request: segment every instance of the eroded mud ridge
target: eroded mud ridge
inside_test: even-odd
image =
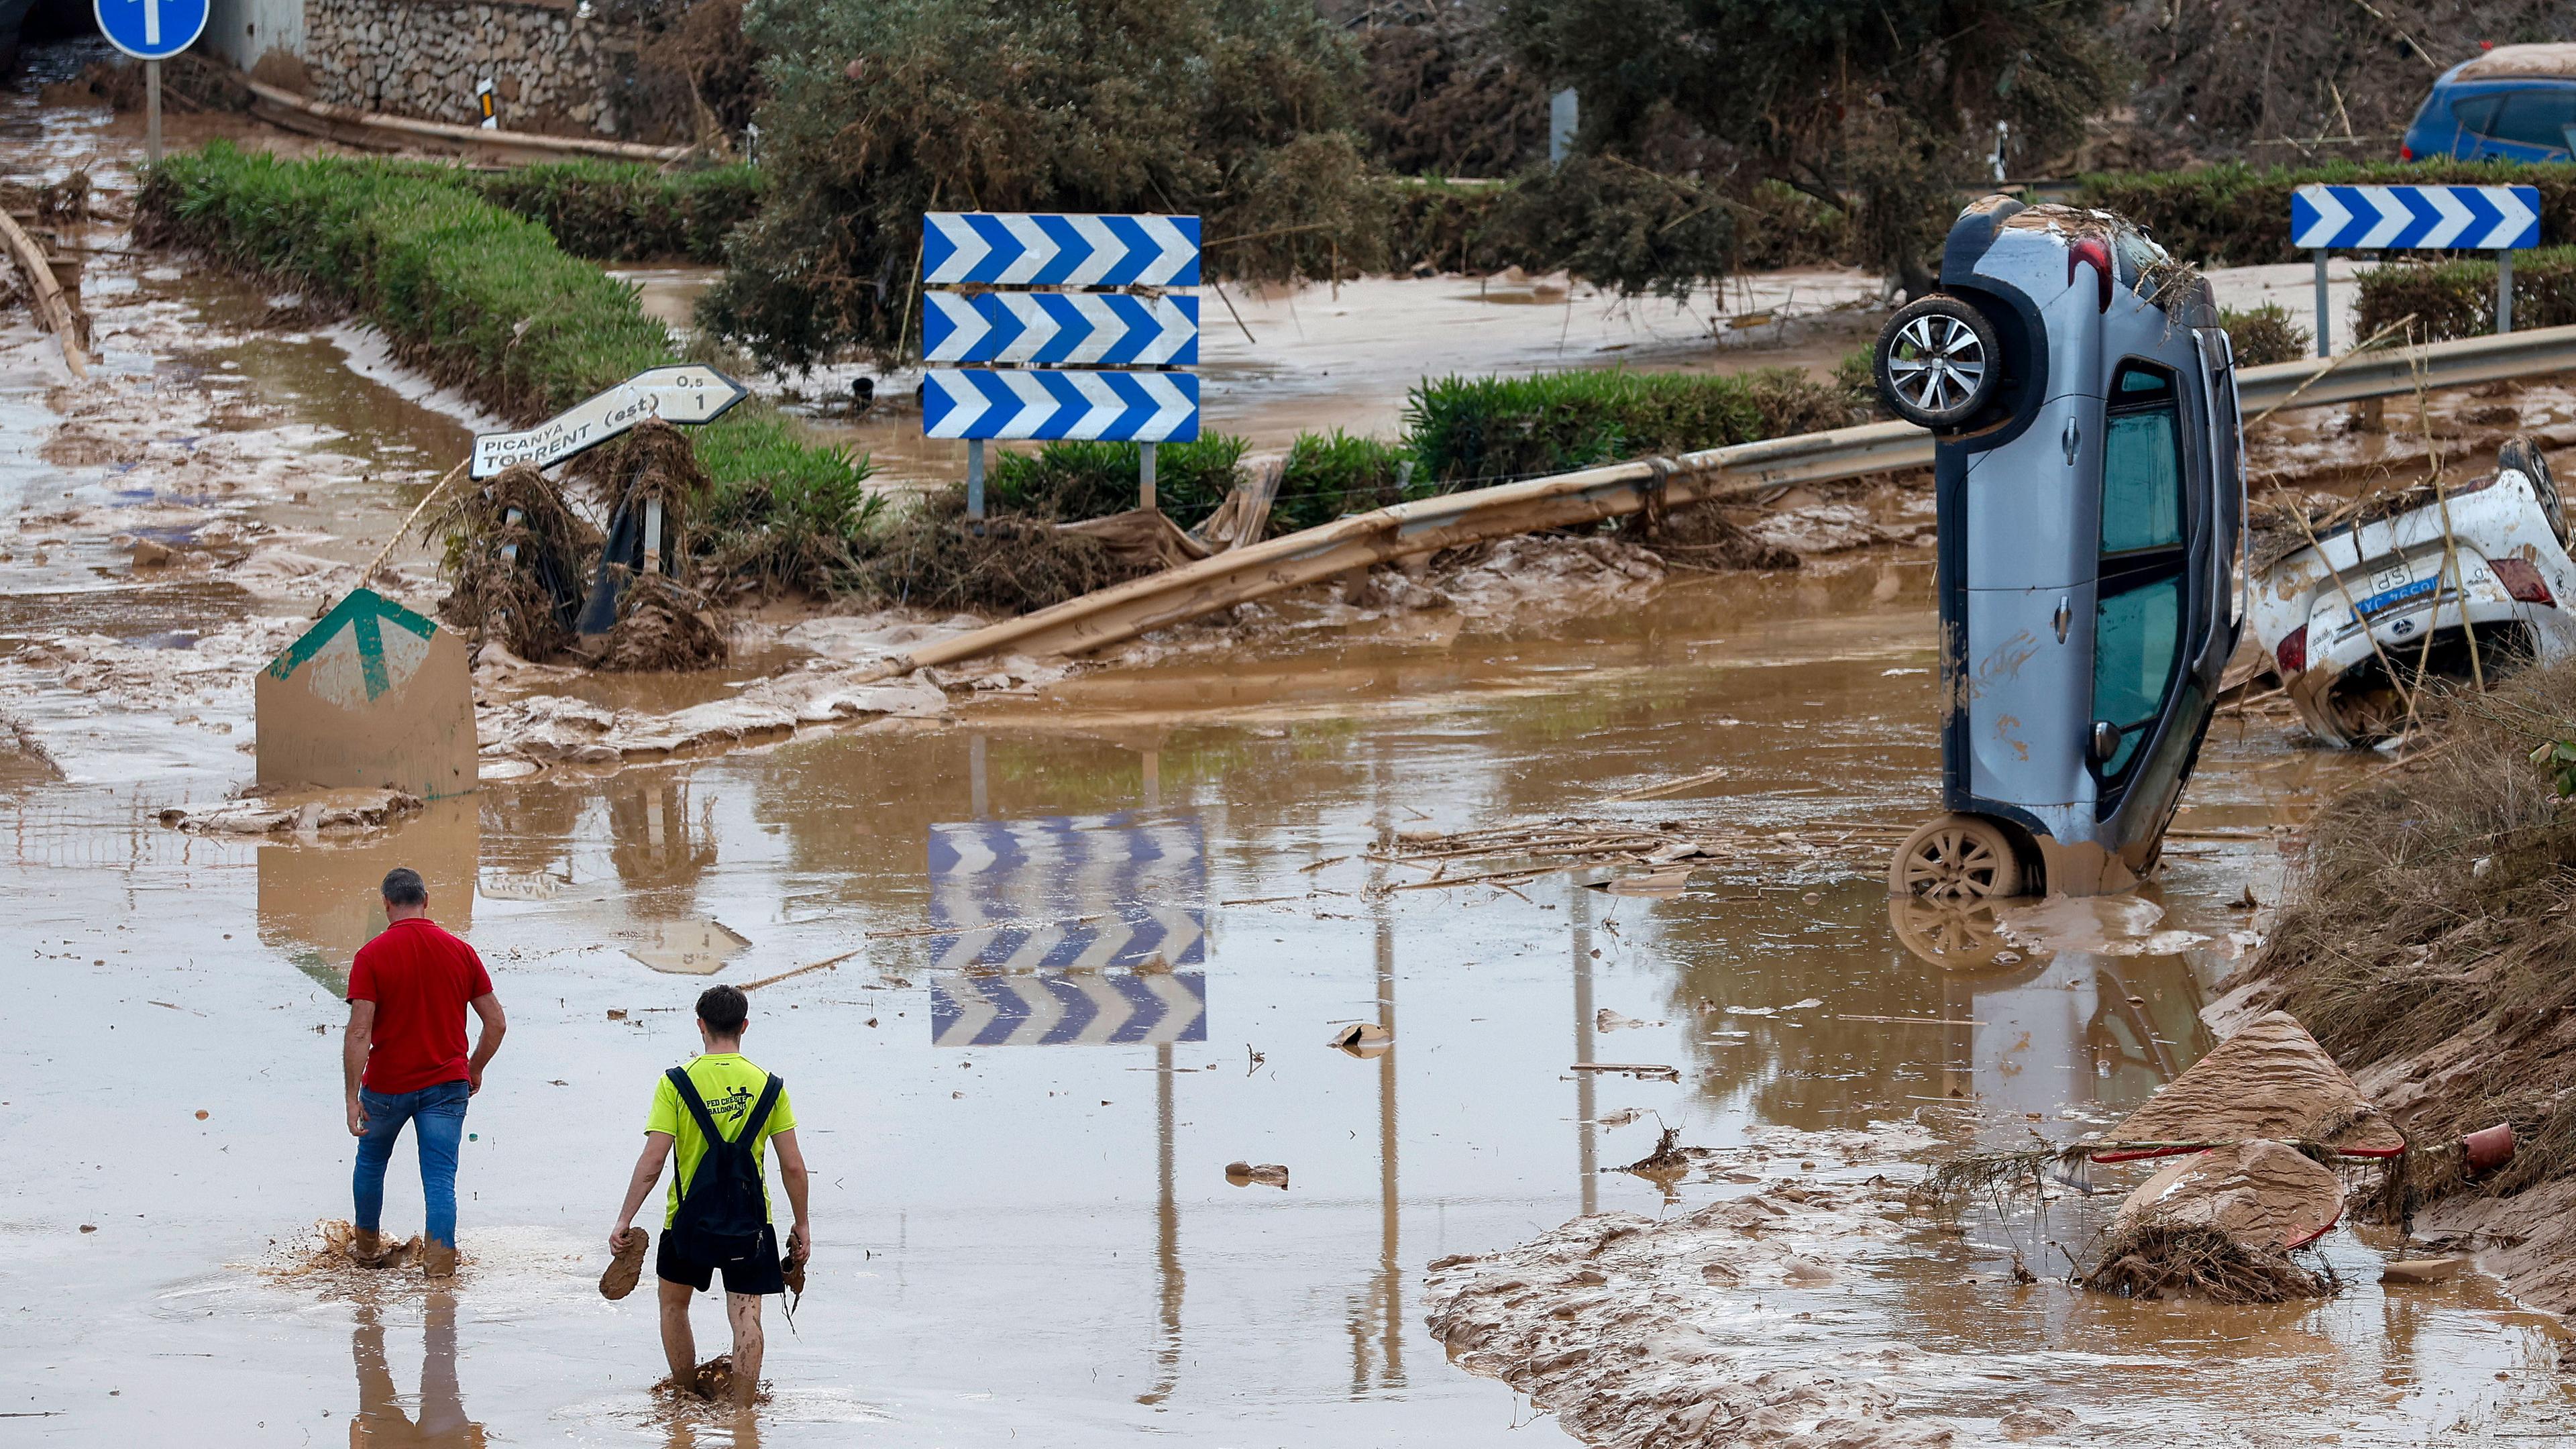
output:
[[[1928,1449],[1958,1442],[1951,1426],[1900,1409],[1907,1387],[1936,1368],[1924,1350],[1901,1343],[1829,1338],[1805,1325],[1835,1314],[1836,1284],[1892,1257],[1907,1234],[1906,1182],[1918,1175],[1893,1152],[1930,1143],[1920,1132],[1887,1128],[1869,1133],[1770,1133],[1737,1167],[1799,1168],[1759,1189],[1662,1221],[1627,1212],[1579,1218],[1514,1249],[1434,1261],[1426,1287],[1426,1321],[1459,1365],[1512,1384],[1586,1443],[1611,1449],[1650,1446],[1778,1445],[1790,1449]]]

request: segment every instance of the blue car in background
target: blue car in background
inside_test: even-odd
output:
[[[2444,73],[2435,83],[2404,136],[2399,156],[2405,160],[2459,159],[2463,160],[2566,161],[2576,154],[2576,43],[2499,46]]]

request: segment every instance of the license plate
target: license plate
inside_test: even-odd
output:
[[[2374,593],[2359,602],[2358,611],[2363,618],[2372,618],[2431,595],[2439,583],[2438,578],[2426,578]]]
[[[2414,579],[2410,563],[2403,559],[2394,564],[2377,570],[2373,574],[2369,586],[2372,597],[2381,596],[2401,589]]]

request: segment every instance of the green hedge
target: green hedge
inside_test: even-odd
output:
[[[198,152],[173,155],[149,170],[137,204],[137,231],[146,244],[190,246],[239,271],[278,281],[347,306],[383,332],[403,359],[506,419],[531,424],[645,368],[677,360],[667,329],[641,311],[633,288],[564,253],[543,225],[504,210],[457,183],[471,173],[370,159],[284,160],[217,141]],[[718,487],[717,512],[757,515],[757,504],[724,494],[782,489],[838,497],[865,475],[865,461],[801,441],[788,421],[763,404],[745,403],[720,423],[695,431],[699,457]]]
[[[2576,164],[2424,162],[2337,162],[2301,167],[2257,167],[2233,161],[2179,171],[2089,175],[2079,178],[2074,204],[2113,211],[2143,225],[2175,256],[2204,266],[2261,264],[2302,260],[2309,255],[2290,246],[2291,192],[2305,184],[2513,184],[2537,186],[2541,197],[2541,228],[2544,241],[2576,240]]]
[[[1519,378],[1427,378],[1410,392],[1405,413],[1409,446],[1427,479],[1448,489],[1558,473],[1639,456],[1679,453],[1846,425],[1867,418],[1843,384],[1815,381],[1796,369],[1780,368],[1727,376],[1636,373],[1624,370],[1566,372]]]
[[[2356,326],[2362,338],[2413,313],[2418,338],[2436,341],[2492,334],[2495,329],[2496,264],[2490,260],[2432,260],[2382,265],[2361,274]],[[2518,252],[2513,263],[2514,319],[2517,329],[2576,324],[2576,246],[2558,246]]]
[[[497,172],[458,171],[455,178],[491,203],[544,225],[561,248],[581,258],[614,261],[684,261],[700,264],[721,264],[725,235],[757,210],[764,188],[763,174],[748,164],[732,163],[666,173],[640,164],[582,160],[519,167]]]

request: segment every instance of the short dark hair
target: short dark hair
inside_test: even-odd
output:
[[[714,1035],[725,1037],[739,1037],[749,1016],[747,999],[742,991],[730,985],[720,984],[709,988],[701,994],[696,1003],[696,1015]]]
[[[422,876],[410,867],[396,867],[384,877],[381,889],[383,898],[389,905],[404,906],[425,905],[429,896]]]

